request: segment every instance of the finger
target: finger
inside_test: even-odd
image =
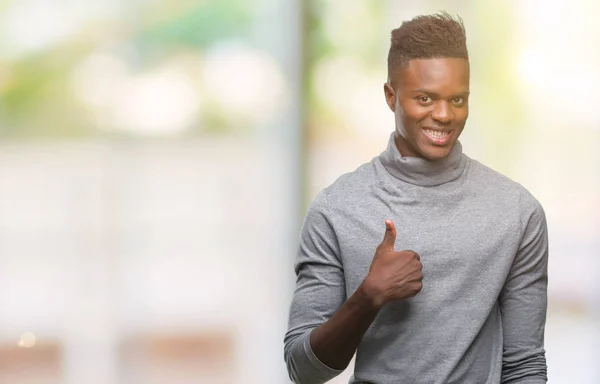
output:
[[[385,233],[384,238],[381,244],[381,247],[388,250],[394,250],[394,246],[396,238],[396,231],[394,223],[390,220],[386,220],[385,222],[386,226],[386,230]]]

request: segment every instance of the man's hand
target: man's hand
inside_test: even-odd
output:
[[[394,252],[394,246],[396,231],[394,225],[391,221],[387,219],[385,237],[377,249],[370,268],[369,274],[360,286],[331,318],[321,325],[314,329],[310,335],[310,344],[314,354],[324,364],[335,369],[345,369],[352,358],[363,336],[374,320],[382,306],[389,301],[404,299],[415,295],[422,289],[422,266],[418,255],[412,251]]]
[[[398,252],[394,252],[394,245],[396,237],[396,230],[392,220],[386,220],[386,229],[384,238],[382,242],[377,248],[368,275],[362,284],[362,288],[367,295],[373,300],[373,304],[378,308],[391,301],[405,299],[414,296],[420,292],[422,288],[422,266],[419,255],[415,251],[406,250]]]

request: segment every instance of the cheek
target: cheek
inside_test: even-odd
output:
[[[469,114],[469,110],[468,107],[464,107],[457,110],[456,110],[455,114],[455,118],[460,124],[464,124],[465,123],[467,119]]]
[[[410,104],[405,106],[403,120],[405,124],[413,126],[428,116],[430,112],[430,109],[417,104]]]

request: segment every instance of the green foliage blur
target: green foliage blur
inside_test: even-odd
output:
[[[119,8],[110,18],[101,13],[88,15],[80,27],[62,39],[32,50],[18,50],[19,42],[10,41],[9,36],[0,34],[0,46],[8,47],[17,45],[16,54],[0,56],[0,138],[45,139],[126,136],[130,134],[100,127],[91,116],[86,107],[73,91],[72,80],[77,67],[91,54],[98,51],[104,51],[123,60],[133,74],[142,74],[174,56],[188,53],[200,57],[214,43],[224,39],[243,39],[248,35],[252,22],[251,3],[242,0],[194,1],[174,1],[160,0],[148,3],[124,2],[117,3]],[[195,120],[185,134],[203,134],[205,125],[218,130],[220,124],[203,124],[200,118]],[[11,6],[20,6],[18,1],[12,1],[0,8],[0,17],[7,17]]]

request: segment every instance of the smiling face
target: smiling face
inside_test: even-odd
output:
[[[396,127],[396,144],[403,157],[421,157],[433,161],[442,159],[448,156],[462,132],[468,116],[468,105],[470,72],[468,60],[460,58],[431,58],[427,59],[412,59],[404,66],[394,71],[389,82],[384,85],[386,102],[395,115]]]

